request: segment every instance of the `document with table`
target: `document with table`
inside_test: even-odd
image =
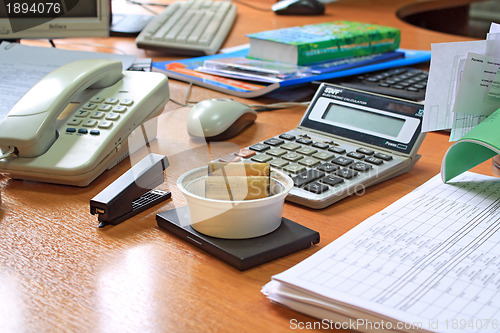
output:
[[[264,286],[263,293],[273,301],[309,315],[327,320],[337,328],[345,328],[363,331],[441,331],[486,332],[497,331],[500,324],[500,278],[497,271],[500,266],[500,179],[467,172],[447,184],[443,184],[439,174],[409,194],[363,222],[312,256],[283,273],[273,276],[272,281]]]

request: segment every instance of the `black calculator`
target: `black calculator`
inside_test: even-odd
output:
[[[414,101],[424,101],[428,77],[428,72],[424,70],[410,67],[400,67],[346,77],[338,78],[326,81],[325,82],[375,93],[404,99]]]

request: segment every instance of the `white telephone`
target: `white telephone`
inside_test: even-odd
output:
[[[168,78],[162,73],[122,71],[121,61],[102,59],[89,59],[76,61],[60,67],[43,78],[24,95],[0,124],[0,156],[12,151],[14,156],[0,158],[0,171],[8,173],[12,178],[32,180],[79,186],[86,186],[104,171],[115,165],[129,155],[127,139],[137,127],[161,113],[169,98]],[[146,129],[146,141],[156,138],[156,121]]]

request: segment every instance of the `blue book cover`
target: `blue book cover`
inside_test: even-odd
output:
[[[255,82],[206,73],[195,70],[203,66],[205,61],[219,59],[241,57],[245,57],[248,53],[248,47],[234,52],[171,61],[153,62],[153,71],[163,72],[170,78],[191,83],[217,91],[231,95],[246,98],[255,98],[273,92],[280,90],[284,90],[307,84],[313,81],[319,81],[371,72],[390,68],[406,66],[430,61],[431,55],[430,51],[400,49],[396,50],[404,53],[404,57],[341,70],[333,71],[296,78],[285,79],[279,82],[269,83]]]

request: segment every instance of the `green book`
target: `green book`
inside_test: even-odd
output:
[[[347,21],[335,21],[315,24],[265,31],[247,35],[250,41],[250,49],[248,57],[258,59],[276,61],[298,65],[307,65],[341,58],[361,56],[392,51],[399,47],[400,39],[400,31],[396,28],[366,23]]]

